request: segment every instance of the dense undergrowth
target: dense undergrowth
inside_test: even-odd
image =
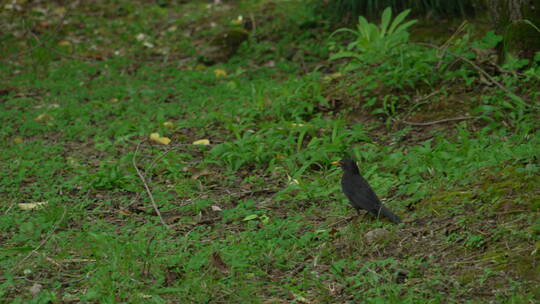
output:
[[[9,303],[115,302],[142,303],[447,303],[482,302],[532,303],[538,300],[540,232],[539,113],[540,55],[533,61],[510,59],[503,67],[495,65],[493,48],[501,39],[491,32],[479,36],[472,25],[449,33],[444,45],[410,42],[409,35],[415,28],[394,26],[394,31],[381,30],[400,17],[385,16],[382,23],[339,33],[311,7],[300,1],[281,2],[260,0],[210,5],[196,1],[181,3],[165,1],[159,5],[128,1],[66,5],[54,3],[3,8],[7,32],[3,33],[0,98],[0,244],[0,298]],[[386,204],[406,221],[398,226],[368,216],[350,221],[351,210],[339,188],[340,171],[329,163],[347,154],[355,156],[363,174]],[[216,33],[239,26],[249,29],[249,38],[227,63],[203,66],[200,55]],[[167,146],[148,139],[152,132],[171,139]],[[165,224],[154,210],[143,184],[147,184]],[[209,139],[209,145],[193,145],[200,139]]]

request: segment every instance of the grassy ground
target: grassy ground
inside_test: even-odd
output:
[[[348,73],[340,70],[347,61],[327,59],[348,38],[330,36],[332,30],[324,18],[304,2],[256,1],[232,1],[213,7],[199,1],[94,1],[90,3],[31,3],[2,8],[3,19],[0,106],[0,298],[7,303],[119,302],[136,303],[529,303],[540,301],[540,245],[539,104],[538,91],[540,67],[515,61],[501,69],[491,64],[493,36],[475,39],[469,30],[459,32],[449,44],[452,55],[440,56],[444,51],[409,43],[406,55]],[[350,221],[353,212],[339,188],[340,170],[329,163],[347,154],[357,157],[362,172],[388,207],[405,219],[399,226],[368,216]],[[227,63],[204,66],[214,35],[245,26],[250,37]],[[152,132],[172,140],[166,145],[148,139]],[[193,145],[193,141],[209,139],[209,145]],[[162,223],[151,200],[161,213]]]

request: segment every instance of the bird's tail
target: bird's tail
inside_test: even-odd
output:
[[[399,223],[401,222],[401,218],[395,214],[383,205],[380,205],[377,216],[380,216],[381,214],[388,218],[388,219],[394,223]]]

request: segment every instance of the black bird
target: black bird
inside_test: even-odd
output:
[[[366,180],[360,175],[359,170],[355,161],[349,158],[346,158],[340,161],[332,162],[333,164],[340,165],[344,172],[341,182],[343,192],[348,198],[352,207],[356,209],[359,215],[360,213],[360,209],[364,209],[378,217],[381,214],[385,216],[394,223],[400,223],[401,219],[396,215],[384,206],[381,203],[379,199]]]

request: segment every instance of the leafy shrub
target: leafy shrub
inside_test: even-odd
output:
[[[329,58],[333,60],[344,58],[351,58],[356,60],[346,66],[346,70],[351,70],[360,68],[365,64],[377,64],[399,53],[398,47],[408,42],[409,36],[407,29],[418,21],[414,20],[403,23],[404,20],[410,12],[410,10],[406,10],[401,13],[392,21],[392,13],[389,7],[382,13],[381,23],[379,26],[368,22],[366,18],[361,15],[358,19],[357,31],[344,28],[335,31],[332,35],[343,32],[348,32],[353,34],[357,37],[353,42],[349,43],[345,50],[341,50],[336,54],[333,55]]]

